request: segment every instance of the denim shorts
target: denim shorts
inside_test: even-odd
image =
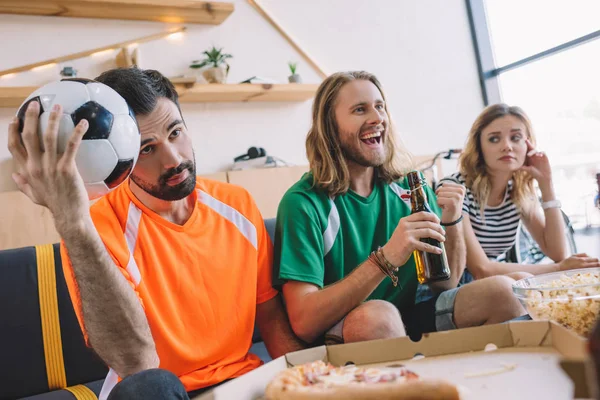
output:
[[[455,301],[459,288],[455,288],[443,292],[436,296],[432,295],[427,298],[420,301],[412,306],[400,311],[401,316],[405,326],[407,335],[418,341],[422,334],[427,333],[457,329],[454,320],[454,307]],[[325,333],[324,339],[324,343],[328,345],[340,344],[344,343],[343,333],[343,329],[345,318],[343,318]]]
[[[435,319],[436,331],[440,331],[453,330],[457,328],[454,322],[454,308],[456,297],[460,287],[449,289],[438,295],[435,301]]]

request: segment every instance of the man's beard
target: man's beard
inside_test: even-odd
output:
[[[178,166],[167,171],[159,177],[157,185],[150,183],[139,178],[132,173],[131,178],[133,182],[153,197],[166,201],[174,201],[183,199],[192,193],[196,185],[196,165],[195,161],[186,160]],[[170,178],[186,170],[189,170],[189,175],[185,180],[174,186],[167,185],[167,182]]]
[[[347,143],[343,141],[340,141],[340,145],[343,155],[346,160],[354,163],[361,166],[366,167],[380,167],[385,161],[387,153],[385,143],[383,145],[383,152],[381,153],[371,152],[371,157],[367,157],[364,152],[361,152],[360,145],[356,146],[352,144]],[[341,137],[349,137],[342,133]]]

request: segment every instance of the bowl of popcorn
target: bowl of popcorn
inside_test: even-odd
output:
[[[570,329],[583,336],[588,336],[598,317],[600,310],[600,268],[588,268],[540,275],[520,280],[513,284],[513,291],[533,320],[552,320]]]

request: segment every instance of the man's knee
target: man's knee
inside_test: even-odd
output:
[[[148,369],[129,376],[124,379],[115,386],[110,393],[107,400],[135,399],[137,398],[174,399],[188,399],[185,389],[178,377],[169,371],[162,369]]]
[[[505,275],[515,280],[516,281],[523,279],[529,278],[534,276],[533,274],[526,272],[513,272]]]
[[[484,291],[488,296],[487,300],[490,305],[489,310],[488,321],[493,322],[503,322],[515,318],[524,314],[524,310],[519,301],[513,293],[512,285],[516,281],[512,278],[507,276],[493,276],[479,281],[486,286]]]
[[[372,300],[362,304],[349,313],[344,322],[343,330],[344,342],[348,343],[362,341],[379,339],[392,338],[406,335],[400,314],[395,306],[390,302],[379,300]]]

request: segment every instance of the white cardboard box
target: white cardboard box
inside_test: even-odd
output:
[[[287,354],[194,399],[197,400],[250,400],[261,399],[268,384],[277,373],[286,368],[315,360],[328,361],[337,366],[352,362],[358,365],[386,365],[402,363],[423,377],[443,378],[460,386],[464,391],[464,400],[481,399],[518,399],[569,400],[575,397],[575,385],[564,370],[573,374],[574,378],[583,379],[576,364],[583,361],[586,356],[586,340],[570,331],[554,323],[542,321],[524,321],[427,334],[418,342],[413,342],[407,337],[331,346],[322,346]],[[488,344],[496,345],[497,350],[483,351]],[[414,355],[424,355],[419,359],[415,359]],[[565,366],[565,370],[561,367],[561,361]]]

